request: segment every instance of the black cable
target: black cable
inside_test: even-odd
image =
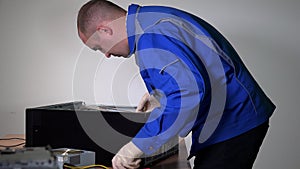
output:
[[[10,146],[4,145],[0,145],[0,147],[9,148],[17,147],[18,146],[25,145],[25,142],[24,142],[22,143],[21,143],[13,145],[8,145]]]
[[[24,142],[13,145],[7,145],[9,146],[5,145],[0,145],[0,147],[9,148],[11,148],[23,145],[25,144],[25,139],[23,138],[18,138],[15,137],[11,138],[0,138],[0,141],[15,140],[20,140],[24,141]]]
[[[25,142],[25,139],[23,138],[0,138],[0,140],[24,140]]]

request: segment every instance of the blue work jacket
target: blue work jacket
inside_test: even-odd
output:
[[[179,136],[183,137],[192,132],[192,139],[191,156],[203,148],[216,143],[224,141],[250,130],[267,121],[276,107],[264,93],[245,66],[237,53],[227,40],[212,26],[200,18],[188,13],[174,8],[158,6],[147,6],[129,5],[126,23],[130,50],[130,55],[134,54],[141,75],[149,92],[159,100],[161,106],[152,111],[147,122],[131,141],[146,154],[151,154],[171,139]]]

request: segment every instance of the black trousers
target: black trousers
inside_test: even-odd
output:
[[[215,144],[204,149],[197,153],[194,162],[194,169],[251,169],[259,151],[261,145],[264,139],[266,134],[269,127],[269,122],[266,122],[261,125],[243,134],[233,138],[220,143]]]

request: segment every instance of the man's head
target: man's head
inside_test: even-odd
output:
[[[79,36],[83,42],[85,44],[89,47],[94,50],[98,50],[105,54],[107,58],[111,56],[111,55],[127,57],[129,53],[129,49],[128,45],[126,29],[126,11],[122,8],[108,1],[104,0],[91,0],[82,6],[78,14],[77,21],[77,27]]]

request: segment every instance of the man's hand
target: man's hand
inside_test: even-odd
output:
[[[152,111],[154,108],[159,107],[160,107],[160,103],[159,102],[154,96],[147,93],[142,97],[142,98],[138,106],[137,107],[136,111],[139,112],[143,112]]]
[[[141,160],[140,158],[143,154],[143,152],[131,142],[129,142],[121,148],[117,154],[116,154],[112,160],[113,169],[135,169],[139,168]]]

